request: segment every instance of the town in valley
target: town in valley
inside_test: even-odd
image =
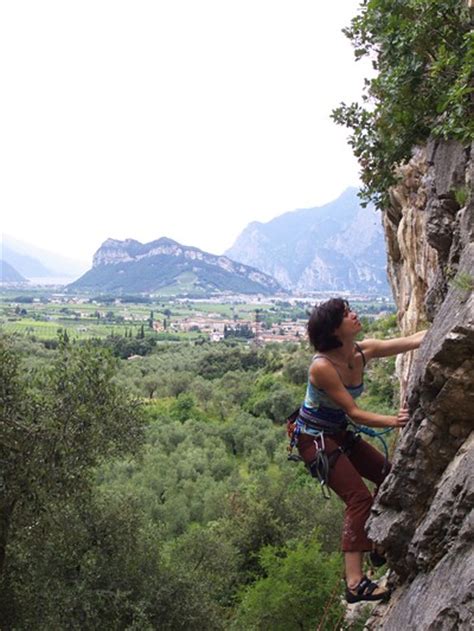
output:
[[[236,294],[232,295],[218,295],[206,298],[193,298],[184,296],[134,295],[127,296],[71,294],[61,288],[39,287],[33,288],[4,288],[0,295],[0,327],[6,332],[30,336],[39,340],[54,339],[60,330],[66,330],[70,336],[82,339],[112,336],[138,337],[153,336],[157,341],[202,340],[216,343],[230,338],[249,343],[262,345],[267,343],[300,342],[305,339],[307,319],[313,305],[334,296],[341,296],[347,299],[362,319],[372,320],[394,313],[395,307],[391,297],[359,294],[350,296],[347,292],[324,292],[301,296],[289,295],[272,296]]]

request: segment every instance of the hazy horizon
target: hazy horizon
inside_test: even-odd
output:
[[[41,259],[41,253],[69,260],[76,263],[88,266],[92,265],[92,256],[89,261],[75,257],[72,257],[62,253],[59,248],[50,250],[37,246],[37,244],[26,241],[20,237],[2,232],[2,249],[4,240],[10,244],[12,248],[20,254],[24,254]],[[160,235],[156,236],[151,236],[141,241],[137,239],[134,239],[144,244],[149,243],[164,237],[172,239],[167,235]],[[291,209],[268,219],[263,223],[267,223],[289,212],[294,212],[305,209],[299,209]],[[93,255],[98,250],[107,239],[116,239],[112,236],[109,236],[96,246]],[[189,247],[195,247],[199,249],[203,249],[193,243],[187,243],[177,242],[181,245]],[[235,242],[242,232],[241,230],[231,242],[231,246]],[[333,200],[328,200],[328,202],[334,201],[340,197],[347,189],[347,188]],[[215,252],[205,251],[211,254],[220,255],[224,252]],[[126,237],[120,241],[127,239],[133,239],[133,237]],[[248,225],[256,220],[250,219]],[[312,206],[309,208],[319,208],[319,206]],[[17,244],[17,249],[14,248]]]
[[[10,60],[0,70],[5,97],[0,104],[2,141],[0,160],[4,178],[0,199],[4,214],[1,231],[40,248],[87,263],[106,238],[132,238],[142,242],[164,236],[218,255],[226,251],[250,221],[266,221],[291,210],[322,205],[336,198],[347,186],[358,186],[357,164],[346,141],[347,132],[331,122],[330,111],[342,101],[358,100],[370,65],[354,61],[352,47],[341,31],[356,13],[359,1],[350,0],[340,5],[316,5],[309,0],[296,3],[242,0],[238,5],[209,0],[197,4],[187,0],[178,5],[144,1],[140,6],[106,0],[73,5],[55,0],[31,2],[5,4],[0,7],[0,54]]]

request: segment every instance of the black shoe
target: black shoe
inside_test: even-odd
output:
[[[387,601],[390,597],[391,593],[390,590],[381,588],[375,583],[371,581],[367,576],[363,576],[357,587],[353,591],[346,586],[346,595],[345,593],[346,601],[351,604],[362,601]],[[374,594],[374,590],[383,590],[378,593]]]

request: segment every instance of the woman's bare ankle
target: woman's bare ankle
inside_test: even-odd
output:
[[[360,576],[354,576],[346,577],[346,583],[348,588],[352,591],[356,589],[359,585],[361,580],[362,580],[363,576],[361,573]]]

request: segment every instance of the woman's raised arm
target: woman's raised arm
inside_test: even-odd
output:
[[[407,408],[400,408],[398,415],[384,415],[367,411],[358,407],[353,398],[347,391],[334,367],[327,361],[319,361],[313,363],[310,369],[310,377],[313,384],[323,389],[333,402],[340,406],[353,422],[371,427],[381,428],[392,427],[397,427],[401,428],[405,426],[409,419]]]
[[[386,340],[374,339],[367,339],[359,343],[360,346],[367,360],[374,358],[391,356],[417,349],[420,345],[426,333],[426,329],[409,336]]]

